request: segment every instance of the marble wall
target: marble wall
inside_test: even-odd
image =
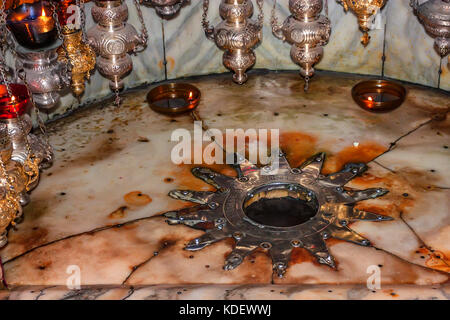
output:
[[[442,89],[450,91],[450,75],[447,59],[441,60],[433,48],[433,39],[427,35],[409,5],[409,0],[390,0],[380,14],[380,18],[376,28],[370,32],[372,38],[370,43],[365,49],[360,43],[361,33],[358,28],[356,16],[350,12],[345,13],[343,7],[334,0],[328,0],[328,12],[332,25],[332,33],[321,62],[317,65],[317,69],[341,72],[375,75],[384,75],[388,77]],[[227,72],[222,63],[222,52],[210,41],[205,38],[201,25],[202,7],[202,0],[192,0],[180,12],[177,16],[170,20],[165,20],[158,17],[154,9],[147,7],[143,8],[144,19],[150,32],[149,47],[142,53],[133,57],[134,71],[124,80],[128,89],[140,85],[188,76]],[[276,70],[296,70],[299,68],[291,61],[289,53],[290,46],[271,35],[270,16],[274,0],[264,0],[265,23],[263,40],[256,50],[257,60],[255,67]],[[83,105],[109,96],[108,80],[103,79],[97,71],[92,78],[80,103],[69,92],[64,96],[60,105],[46,116],[47,120],[58,117]],[[218,14],[219,0],[212,0],[210,4],[209,17],[211,24],[216,25],[221,20]],[[280,22],[288,16],[288,0],[278,0],[276,13]],[[130,16],[128,21],[139,29],[136,9],[131,1],[128,2]],[[94,24],[88,12],[93,3],[87,3],[87,29]],[[385,62],[383,65],[383,51],[385,55]]]

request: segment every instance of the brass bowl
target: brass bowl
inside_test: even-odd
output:
[[[369,80],[360,82],[352,88],[352,96],[355,102],[362,108],[368,111],[379,113],[392,111],[400,106],[404,101],[407,93],[405,87],[400,84],[399,83],[387,80]]]
[[[168,83],[156,87],[149,91],[147,98],[150,108],[156,112],[171,115],[181,114],[195,109],[199,104],[201,95],[200,90],[195,86],[185,83]]]

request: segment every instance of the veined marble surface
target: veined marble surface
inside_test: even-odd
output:
[[[176,143],[170,141],[171,133],[178,128],[194,129],[189,115],[172,118],[154,113],[146,104],[145,97],[148,89],[127,93],[123,106],[118,108],[106,103],[83,110],[50,125],[50,139],[56,151],[56,160],[52,168],[44,172],[39,187],[33,191],[31,204],[25,207],[25,220],[9,233],[9,245],[0,251],[7,281],[12,287],[33,286],[64,286],[70,276],[67,272],[70,266],[79,266],[82,286],[101,286],[105,291],[108,286],[190,285],[200,284],[215,297],[224,293],[218,285],[261,285],[250,290],[250,297],[264,296],[271,284],[286,285],[328,285],[340,288],[330,293],[310,287],[292,294],[290,298],[349,298],[353,285],[365,286],[368,277],[367,268],[373,264],[381,268],[381,290],[403,291],[404,297],[449,297],[433,291],[430,286],[448,283],[450,270],[449,228],[450,224],[449,122],[447,118],[450,102],[447,94],[407,84],[408,98],[400,108],[388,114],[372,114],[361,109],[351,100],[350,89],[361,77],[319,72],[312,82],[308,93],[303,92],[303,80],[294,72],[252,74],[245,86],[234,86],[227,75],[200,77],[188,80],[203,92],[198,114],[210,128],[273,128],[280,129],[280,142],[292,167],[299,165],[308,157],[320,151],[327,151],[324,173],[338,171],[346,162],[366,162],[370,166],[368,172],[351,182],[350,187],[358,188],[385,187],[391,192],[382,198],[361,202],[357,207],[393,217],[394,221],[353,223],[351,227],[371,241],[376,248],[369,248],[331,239],[327,242],[338,263],[337,271],[316,263],[312,257],[302,249],[295,250],[288,270],[283,280],[273,276],[269,257],[262,250],[254,253],[237,269],[228,272],[222,269],[224,258],[232,249],[233,241],[222,241],[197,252],[183,251],[184,244],[204,232],[179,225],[170,227],[159,214],[187,206],[185,202],[171,199],[166,194],[173,189],[211,190],[210,186],[190,174],[191,165],[175,165],[170,160],[171,149]],[[142,298],[156,294],[169,295],[162,287],[147,287],[133,297]],[[212,165],[214,169],[226,174],[233,174],[234,170],[225,165]],[[18,288],[17,297],[33,297],[34,293]],[[57,288],[47,297],[63,297],[65,291]],[[370,298],[372,294],[359,292],[355,297]],[[117,298],[126,296],[127,289],[117,291]],[[397,286],[407,284],[413,286],[398,290]],[[375,297],[389,297],[381,291]],[[203,289],[198,289],[198,296],[202,297]]]
[[[423,286],[419,287],[410,285],[387,286],[381,290],[369,290],[366,286],[358,285],[343,285],[339,286],[319,285],[209,285],[193,285],[177,286],[159,285],[161,286],[111,287],[87,287],[76,290],[70,290],[65,287],[51,286],[44,286],[13,288],[9,291],[0,291],[0,300],[54,300],[58,299],[65,300],[241,300],[356,300],[450,300],[450,285]]]

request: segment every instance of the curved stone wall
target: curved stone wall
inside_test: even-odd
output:
[[[433,46],[433,39],[427,35],[409,5],[409,0],[389,0],[381,13],[378,27],[370,32],[372,38],[370,43],[365,49],[360,43],[361,33],[358,28],[356,16],[350,12],[345,13],[343,7],[334,0],[328,0],[330,18],[332,25],[332,33],[321,62],[317,64],[316,69],[363,74],[384,76],[450,91],[450,75],[446,59],[441,61]],[[142,7],[144,18],[150,32],[149,45],[145,52],[133,57],[134,70],[125,80],[126,88],[188,76],[227,72],[222,63],[222,52],[210,41],[205,38],[201,25],[202,0],[191,0],[189,4],[183,7],[179,15],[170,20],[163,20],[158,16],[153,8]],[[255,67],[276,70],[298,70],[297,66],[291,61],[289,53],[290,45],[277,39],[271,34],[270,17],[273,0],[264,0],[265,21],[263,42],[256,48],[257,61]],[[85,104],[107,97],[110,93],[108,86],[108,81],[95,72],[80,103]],[[63,115],[79,107],[80,104],[69,92],[63,98],[60,106],[47,116],[47,120]],[[221,21],[218,12],[219,0],[210,0],[209,18],[214,26]],[[277,13],[280,23],[288,16],[288,0],[278,0]],[[127,1],[129,8],[129,22],[139,29],[137,14],[132,1]],[[87,28],[94,25],[89,11],[93,3],[88,3],[86,10],[88,19]],[[383,52],[385,59],[383,64]]]

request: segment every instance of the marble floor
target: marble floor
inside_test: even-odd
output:
[[[170,142],[173,130],[183,128],[193,131],[193,121],[189,115],[174,118],[154,113],[145,101],[148,88],[127,93],[121,108],[105,103],[86,108],[49,125],[50,139],[56,153],[53,167],[44,171],[38,188],[33,191],[30,204],[26,207],[24,221],[9,232],[9,244],[0,251],[4,267],[4,276],[11,290],[0,291],[0,298],[11,299],[80,299],[167,298],[206,299],[211,298],[266,299],[448,299],[450,295],[449,283],[450,263],[450,146],[449,94],[413,85],[406,85],[408,92],[407,101],[398,109],[388,114],[372,114],[361,109],[351,100],[350,89],[363,77],[321,72],[314,77],[308,93],[303,93],[303,80],[294,72],[253,72],[247,84],[238,86],[231,82],[228,74],[193,78],[188,80],[203,92],[197,114],[209,128],[255,128],[280,129],[280,144],[293,168],[317,152],[327,152],[324,174],[340,170],[346,162],[366,162],[370,170],[351,182],[348,187],[360,189],[382,187],[391,191],[384,197],[359,203],[358,208],[390,216],[394,220],[377,223],[363,221],[352,223],[350,227],[370,240],[374,247],[364,247],[333,239],[326,242],[338,265],[336,270],[319,264],[303,249],[294,250],[288,270],[283,279],[273,276],[270,257],[262,250],[258,250],[233,271],[223,271],[224,258],[233,248],[233,241],[221,241],[195,253],[183,250],[187,242],[204,233],[181,225],[169,226],[160,214],[184,207],[189,203],[169,198],[168,193],[172,189],[214,190],[190,173],[191,165],[175,165],[170,160],[171,151],[176,142]],[[370,290],[365,286],[368,278],[367,267],[377,265],[381,271],[381,290]],[[79,271],[82,290],[71,290],[66,287],[75,269]],[[235,171],[226,165],[209,165],[223,174],[233,175]]]

